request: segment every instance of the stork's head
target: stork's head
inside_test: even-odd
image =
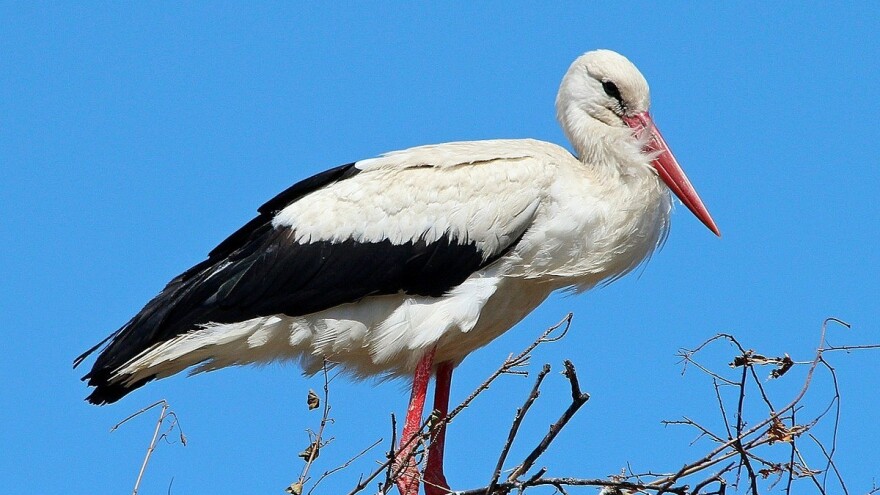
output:
[[[657,128],[649,112],[650,104],[650,93],[647,81],[637,68],[624,56],[609,50],[595,50],[584,54],[575,60],[564,77],[556,100],[557,116],[568,138],[583,160],[592,152],[601,153],[608,145],[634,149],[652,157],[651,164],[663,181],[688,209],[716,235],[720,235],[719,230]]]

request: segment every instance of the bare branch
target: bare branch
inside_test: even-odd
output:
[[[299,455],[305,459],[305,464],[298,480],[287,489],[288,492],[298,495],[302,492],[302,488],[308,480],[308,474],[311,467],[314,462],[318,457],[321,448],[328,443],[323,441],[323,433],[328,423],[333,421],[329,416],[331,408],[329,398],[329,389],[328,362],[325,358],[322,365],[322,371],[324,380],[323,391],[323,404],[322,417],[317,434],[309,431],[310,437],[310,445]],[[307,399],[307,407],[311,410],[319,407],[317,395],[310,389]]]
[[[538,445],[525,459],[518,467],[514,468],[508,477],[508,481],[512,482],[530,469],[539,456],[543,454],[553,441],[562,429],[574,415],[590,398],[589,394],[581,393],[575,369],[573,365],[569,360],[564,361],[565,370],[564,375],[569,379],[572,392],[572,401],[568,408],[565,410],[557,422],[551,425],[548,432]]]
[[[551,369],[549,364],[545,364],[539,374],[533,387],[524,404],[517,411],[506,442],[499,457],[491,480],[486,491],[487,495],[493,492],[510,449],[519,429],[521,423],[532,404],[538,397],[540,393],[540,386],[544,379]]]
[[[313,492],[322,481],[329,476],[348,467],[356,460],[364,455],[382,442],[381,438],[348,460],[343,464],[327,471],[322,474],[308,492],[308,495],[311,495]]]
[[[113,426],[110,431],[112,432],[128,421],[152,409],[161,405],[160,415],[155,426],[153,434],[133,488],[132,495],[137,495],[148,464],[159,440],[166,437],[172,431],[175,426],[179,429],[180,433],[179,437],[182,444],[186,445],[186,438],[179,426],[179,420],[177,416],[174,412],[169,410],[170,406],[166,400],[162,399],[130,415]],[[160,432],[163,424],[168,417],[173,418],[168,431],[160,435]]]
[[[525,365],[528,361],[530,357],[530,353],[538,346],[544,343],[549,343],[556,342],[563,338],[567,333],[571,325],[573,313],[569,313],[561,321],[545,330],[540,336],[516,356],[509,356],[502,365],[479,386],[458,406],[442,420],[446,423],[451,422],[453,418],[463,411],[475,398],[490,387],[491,383],[500,376],[504,374],[509,374],[516,368]],[[562,326],[563,330],[558,336],[550,337],[550,335]]]

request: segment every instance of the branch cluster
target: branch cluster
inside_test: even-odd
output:
[[[826,340],[828,323],[835,323],[849,327],[845,322],[831,318],[822,323],[820,342],[812,358],[805,361],[795,361],[787,354],[777,357],[767,356],[746,348],[731,334],[718,334],[693,349],[682,349],[679,354],[686,368],[693,365],[712,384],[708,392],[714,399],[723,426],[721,431],[715,431],[690,417],[662,422],[667,425],[681,425],[696,430],[699,439],[708,439],[710,447],[700,455],[673,471],[649,471],[638,473],[628,467],[619,474],[603,477],[548,476],[546,467],[535,468],[536,462],[589,398],[581,389],[575,367],[570,360],[564,361],[564,374],[571,387],[571,401],[527,456],[512,467],[505,469],[511,447],[517,438],[523,420],[540,393],[541,387],[551,368],[547,363],[541,368],[529,393],[514,415],[508,434],[486,486],[452,492],[456,495],[506,495],[513,492],[522,493],[533,487],[550,487],[563,494],[573,487],[593,487],[602,489],[603,495],[620,495],[634,493],[692,495],[726,494],[728,490],[758,495],[762,490],[777,490],[790,495],[799,480],[807,480],[819,494],[829,493],[829,483],[848,494],[847,489],[834,461],[835,445],[839,415],[840,393],[834,368],[825,360],[824,354],[829,351],[870,349],[875,345],[847,346],[830,346]],[[531,352],[539,345],[557,341],[565,335],[571,323],[570,313],[564,320],[548,329],[520,354],[511,356],[445,420],[450,420],[465,409],[474,399],[485,392],[497,377],[507,374],[526,375]],[[833,390],[826,406],[816,415],[803,419],[803,404],[818,369],[832,376]],[[730,379],[697,361],[699,353],[709,346],[727,342],[735,351],[726,373],[736,375]],[[791,376],[790,369],[805,368],[805,377],[795,396],[781,405],[766,391],[765,380],[779,380]],[[393,445],[388,455],[389,460],[372,474],[363,479],[349,494],[361,493],[375,477],[384,472],[385,480],[377,486],[378,493],[387,493],[392,489],[395,473],[387,467],[393,464]],[[811,432],[828,415],[832,418],[830,447]],[[808,462],[801,444],[805,440],[817,445],[822,457],[814,464]],[[426,445],[431,440],[431,431],[440,425],[429,420],[423,426],[423,434],[418,441]],[[745,400],[753,396],[761,406],[753,407]],[[764,380],[760,369],[771,367]],[[560,336],[550,336],[561,327]],[[415,455],[421,455],[425,449],[417,449]]]

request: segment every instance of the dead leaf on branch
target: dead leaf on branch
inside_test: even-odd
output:
[[[782,376],[795,364],[787,353],[782,357],[769,357],[756,353],[752,350],[748,350],[743,354],[734,358],[734,360],[728,365],[732,368],[747,366],[762,365],[775,365],[778,367],[772,371],[770,377],[775,379]]]
[[[780,377],[786,373],[794,364],[794,363],[790,356],[786,353],[779,364],[777,368],[771,371],[771,378],[775,379]]]
[[[794,440],[795,432],[787,428],[779,418],[774,418],[770,426],[767,434],[768,434],[770,440],[770,444],[777,442],[791,443]]]
[[[795,476],[800,478],[807,477],[812,477],[818,475],[822,473],[822,471],[817,469],[810,469],[804,466],[800,465],[796,465],[792,471]]]
[[[320,407],[320,399],[318,395],[314,391],[310,389],[308,393],[307,400],[308,410],[312,410],[316,409]]]
[[[317,443],[312,443],[303,451],[298,454],[298,457],[302,458],[303,460],[307,462],[311,459],[312,460],[318,459],[320,448]]]
[[[759,475],[764,479],[768,479],[772,475],[785,473],[785,469],[779,464],[773,464],[769,466],[758,471]]]

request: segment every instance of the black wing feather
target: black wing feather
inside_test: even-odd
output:
[[[269,225],[273,216],[284,208],[308,194],[331,184],[357,175],[360,171],[354,162],[332,168],[296,183],[269,200],[258,208],[259,215],[240,228],[220,243],[208,254],[208,258],[178,276],[184,280],[225,258],[243,247],[254,234]]]

